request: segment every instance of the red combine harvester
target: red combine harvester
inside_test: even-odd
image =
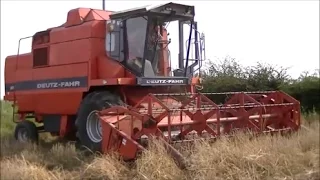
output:
[[[139,152],[144,149],[142,140],[155,136],[161,139],[175,158],[182,158],[179,153],[170,143],[204,137],[213,138],[232,133],[236,129],[249,130],[257,133],[298,130],[300,126],[300,102],[280,91],[261,92],[201,93],[197,92],[197,88],[200,84],[200,78],[195,75],[200,69],[205,56],[204,46],[205,42],[204,35],[199,33],[197,29],[197,24],[194,20],[195,11],[194,7],[175,3],[168,3],[163,5],[151,7],[149,6],[118,12],[84,8],[73,9],[68,12],[67,20],[63,25],[35,33],[32,37],[32,49],[31,53],[7,57],[5,63],[5,100],[12,101],[19,107],[17,112],[19,116],[15,132],[16,139],[22,142],[31,140],[38,141],[38,132],[49,132],[53,135],[77,140],[83,145],[94,151],[107,152],[111,150],[117,150],[126,160],[134,159]],[[172,70],[170,66],[171,62],[170,53],[168,46],[171,41],[168,37],[167,25],[174,21],[178,22],[179,36],[179,55],[176,61],[179,65],[178,69]],[[225,103],[217,103],[207,97],[222,94],[228,95]],[[30,115],[44,126],[36,127],[33,122],[26,120]],[[188,38],[184,39],[184,27],[188,27]],[[195,52],[191,58],[191,51]]]

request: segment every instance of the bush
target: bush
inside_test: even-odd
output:
[[[320,82],[319,73],[310,74],[305,72],[297,79],[294,79],[289,76],[287,72],[288,68],[274,66],[269,64],[258,63],[254,66],[247,67],[243,66],[233,58],[226,57],[223,61],[211,62],[207,64],[206,70],[201,73],[204,80],[202,92],[232,92],[239,91],[258,91],[281,90],[296,98],[301,104],[302,112],[307,114],[315,112],[320,113]],[[209,97],[216,100],[214,102],[222,103],[224,102],[225,97],[214,95]]]
[[[316,74],[310,75],[306,73],[300,76],[297,80],[294,80],[290,83],[284,84],[282,88],[282,89],[295,98],[301,102],[303,112],[307,113],[308,114],[315,112],[320,113],[320,94],[319,96],[320,88],[320,81],[319,77],[316,76]]]

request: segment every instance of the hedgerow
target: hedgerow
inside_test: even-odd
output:
[[[289,68],[273,65],[261,63],[258,63],[252,66],[243,66],[236,60],[233,58],[227,57],[221,61],[213,61],[209,62],[201,73],[203,80],[203,87],[202,92],[223,92],[246,91],[258,91],[281,90],[297,99],[301,104],[302,112],[307,114],[316,112],[320,114],[320,86],[319,69],[315,73],[305,72],[301,73],[300,77],[296,79],[292,78],[288,73]],[[225,98],[216,96],[210,96],[217,102],[223,102]]]

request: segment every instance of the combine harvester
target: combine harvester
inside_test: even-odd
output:
[[[214,138],[231,133],[235,130],[248,130],[257,133],[299,130],[300,124],[300,102],[280,91],[261,92],[201,93],[197,92],[197,87],[201,86],[201,78],[195,75],[200,70],[202,62],[205,58],[205,36],[197,31],[197,24],[194,20],[195,10],[193,6],[171,3],[152,7],[148,6],[119,12],[85,8],[79,8],[68,11],[67,20],[63,25],[35,33],[32,37],[32,49],[31,53],[12,56],[7,57],[5,63],[5,100],[13,101],[18,110],[19,119],[15,130],[15,138],[21,142],[32,141],[38,142],[38,132],[48,132],[54,135],[70,139],[75,139],[92,151],[108,152],[112,150],[119,152],[122,157],[127,160],[133,159],[145,148],[143,140],[155,136],[162,140],[165,144],[167,149],[178,161],[182,162],[182,156],[171,144],[177,141],[189,141],[195,138]],[[166,26],[173,21],[178,22],[179,36],[179,54],[178,59],[173,61],[179,64],[179,68],[174,70],[170,68],[171,60],[168,45],[171,41]],[[227,94],[229,98],[223,104],[212,101],[207,96]],[[25,119],[31,117],[44,126],[36,127],[34,123]],[[187,40],[183,37],[185,30],[188,34]],[[189,54],[194,50],[194,58]]]

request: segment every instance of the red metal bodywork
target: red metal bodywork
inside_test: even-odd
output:
[[[129,86],[136,85],[136,77],[119,63],[106,55],[105,40],[107,31],[106,24],[106,20],[110,20],[109,15],[113,12],[95,9],[85,8],[78,8],[68,11],[67,22],[60,26],[52,28],[42,32],[37,33],[33,36],[32,51],[31,53],[8,56],[5,62],[5,81],[6,87],[14,83],[18,83],[28,81],[37,81],[55,79],[81,77],[86,77],[88,82],[86,86],[76,88],[60,89],[26,89],[11,91],[6,90],[4,99],[10,101],[15,101],[19,108],[19,113],[24,113],[31,112],[37,114],[53,114],[72,115],[76,113],[85,92],[89,91],[91,87],[104,86],[123,86],[123,92],[129,91]],[[41,48],[47,48],[46,65],[34,67],[33,65],[34,51]],[[162,58],[159,65],[160,69],[160,75],[167,76],[169,63],[167,58]],[[122,94],[131,99],[139,99],[130,94]],[[198,81],[197,77],[192,80],[195,85]],[[168,51],[163,51],[163,57],[167,57],[166,52]],[[138,102],[128,102],[133,105]],[[166,32],[163,37],[166,41]],[[61,107],[61,102],[65,103]],[[42,35],[45,31],[46,36]]]
[[[18,102],[19,112],[34,112],[38,114],[75,114],[82,99],[83,93],[88,91],[91,86],[101,84],[102,79],[107,79],[112,84],[118,83],[117,78],[131,78],[133,77],[121,66],[107,57],[105,55],[104,41],[106,32],[106,27],[104,19],[108,19],[111,12],[98,10],[94,10],[87,8],[80,8],[69,11],[66,23],[58,27],[51,28],[49,32],[50,41],[43,44],[38,44],[34,39],[32,50],[44,47],[49,48],[47,58],[47,65],[41,67],[33,68],[33,53],[24,54],[15,56],[10,56],[6,58],[5,67],[5,83],[7,84],[33,80],[42,80],[62,78],[83,77],[88,77],[88,86],[79,88],[54,90],[50,89],[22,90],[11,92],[6,92],[4,99]],[[106,67],[113,70],[107,72]],[[63,100],[65,106],[60,106]],[[80,17],[84,17],[83,21]]]

